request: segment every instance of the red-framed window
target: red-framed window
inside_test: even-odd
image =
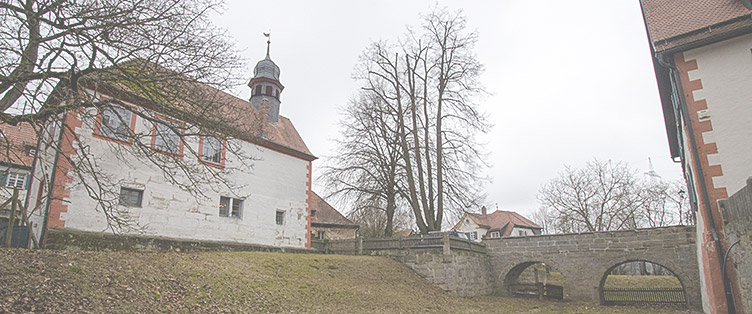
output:
[[[199,142],[199,161],[207,165],[217,167],[224,167],[225,163],[226,145],[226,140],[221,138],[209,135],[201,135]]]
[[[134,112],[135,108],[130,107],[113,105],[102,109],[100,111],[97,115],[94,133],[93,134],[95,137],[123,144],[131,145],[133,141],[133,133],[135,129],[136,121],[136,113]]]
[[[184,132],[185,123],[180,123],[171,119],[158,115],[154,115],[158,120],[153,122],[152,137],[151,145],[152,149],[159,152],[181,157],[183,156],[183,141],[182,136]],[[173,129],[178,129],[180,133],[176,133]]]

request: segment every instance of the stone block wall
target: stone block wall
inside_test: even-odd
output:
[[[116,235],[107,233],[79,231],[69,229],[53,228],[48,230],[46,249],[72,251],[114,251],[137,252],[195,252],[238,251],[282,252],[293,253],[315,253],[313,249],[301,248],[290,248],[232,242],[208,241],[199,241],[159,237],[151,237],[131,235]]]
[[[731,250],[729,254],[729,263],[727,266],[727,273],[735,273],[736,281],[736,285],[735,289],[738,295],[738,299],[741,304],[737,304],[737,310],[741,313],[752,313],[752,177],[747,182],[746,186],[727,199],[720,202],[723,210],[724,218],[724,231],[728,241],[729,245],[739,242]]]
[[[444,254],[442,250],[432,249],[425,250],[412,250],[408,254],[391,256],[396,260],[403,263],[415,271],[431,283],[435,284],[444,290],[456,293],[460,296],[469,297],[492,294],[493,288],[493,282],[491,274],[491,268],[487,254],[455,250],[448,254]]]
[[[526,267],[543,262],[566,277],[565,289],[568,299],[596,302],[600,301],[600,289],[608,273],[616,266],[631,261],[648,261],[669,269],[682,283],[689,306],[696,307],[701,304],[696,247],[696,232],[694,226],[675,226],[671,227],[605,232],[517,237],[484,240],[482,244],[445,235],[439,236],[414,237],[401,239],[362,239],[314,242],[314,247],[323,253],[381,255],[390,257],[405,264],[426,279],[444,289],[467,297],[494,294],[508,294],[510,286],[518,282]]]
[[[565,289],[571,299],[596,302],[600,300],[600,288],[607,274],[616,266],[625,262],[642,260],[658,264],[671,270],[683,284],[690,306],[699,306],[700,300],[699,281],[695,240],[695,230],[693,226],[677,226],[671,227],[605,232],[517,237],[486,240],[493,275],[496,279],[494,285],[496,294],[507,294],[510,285],[515,283],[523,270],[528,266],[538,262],[545,263],[563,274],[567,282]]]

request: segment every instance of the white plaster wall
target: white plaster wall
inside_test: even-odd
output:
[[[131,230],[123,233],[138,234],[184,239],[239,242],[278,246],[301,247],[306,246],[307,172],[308,161],[263,148],[244,141],[238,141],[243,152],[258,159],[252,162],[254,168],[243,171],[233,171],[227,177],[234,187],[234,194],[216,182],[207,182],[198,188],[206,191],[207,197],[199,199],[169,183],[157,167],[132,155],[119,159],[114,154],[124,155],[116,151],[120,144],[93,137],[92,123],[84,121],[83,127],[76,130],[79,136],[97,157],[98,166],[112,182],[119,182],[121,186],[144,189],[142,208],[118,206],[145,229],[141,231]],[[96,203],[81,186],[79,179],[75,179],[69,187],[71,191],[67,211],[60,216],[67,228],[86,231],[109,232],[106,217],[97,208]],[[236,197],[244,199],[241,218],[219,217],[219,196]],[[226,166],[231,169],[241,165],[234,154],[227,153]],[[137,119],[136,133],[149,131],[151,125]],[[280,226],[275,223],[276,210],[285,210],[284,224]],[[188,149],[184,148],[185,161],[198,163],[197,157],[189,155]],[[198,139],[186,144],[198,151]],[[212,187],[219,188],[218,192],[213,191]]]
[[[703,138],[707,143],[717,143],[718,154],[707,156],[711,165],[720,164],[723,170],[723,176],[714,178],[713,181],[716,188],[725,187],[730,195],[741,189],[745,184],[747,178],[752,175],[752,34],[749,34],[685,52],[685,60],[697,60],[698,69],[688,73],[691,80],[701,79],[703,88],[694,92],[694,99],[699,100],[706,99],[713,131],[704,133]]]
[[[50,119],[43,132],[40,136],[42,140],[37,155],[37,159],[32,170],[33,178],[28,193],[26,205],[33,213],[30,218],[30,222],[32,222],[35,237],[41,240],[43,226],[48,204],[46,199],[48,185],[51,179],[54,160],[57,151],[55,146],[51,144],[58,139],[60,134],[60,122],[63,115]]]
[[[479,242],[483,239],[482,238],[486,233],[488,229],[481,228],[469,218],[466,215],[463,220],[455,230],[461,232],[466,232],[464,233],[473,232],[477,232],[477,239],[473,239],[474,241]]]
[[[520,228],[514,227],[511,232],[510,236],[525,236],[534,235],[534,233],[532,230],[525,228]],[[525,233],[521,235],[520,232],[521,232]]]
[[[703,217],[700,212],[695,212],[696,222],[696,244],[697,248],[696,252],[699,272],[699,281],[701,289],[701,301],[704,313],[709,313],[710,311],[708,300],[708,296],[704,287],[706,282],[705,273],[700,270],[704,269],[703,252],[707,250],[707,249],[701,240],[705,231],[705,227]],[[685,177],[691,175],[694,185],[693,197],[698,203],[701,202],[699,192],[700,190],[698,181],[695,178],[696,175],[694,165],[694,161],[690,150],[691,144],[687,135],[683,121],[680,119],[679,124],[680,122],[683,137],[682,146],[683,153],[686,170]]]

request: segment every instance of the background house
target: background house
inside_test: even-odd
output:
[[[0,203],[4,203],[11,198],[15,188],[18,192],[18,200],[24,205],[31,180],[31,171],[36,154],[37,146],[37,139],[36,134],[32,126],[26,123],[19,123],[17,126],[0,123]],[[0,239],[4,242],[10,214],[11,205],[9,204],[4,207],[0,208]],[[12,245],[20,247],[27,237],[23,235],[14,234]],[[21,226],[20,217],[22,212],[20,208],[17,208],[16,219],[13,226]]]
[[[45,148],[40,149],[38,166],[34,170],[32,202],[41,202],[44,209],[39,217],[38,234],[51,228],[93,232],[110,232],[111,228],[97,201],[73,174],[70,160],[78,160],[77,150],[86,147],[98,166],[98,176],[119,187],[117,212],[135,223],[136,228],[116,230],[121,233],[190,240],[232,242],[293,247],[310,247],[310,227],[311,177],[313,156],[289,119],[278,115],[282,86],[279,82],[280,68],[270,59],[268,49],[266,58],[258,62],[249,86],[253,92],[249,102],[196,82],[195,88],[204,90],[223,102],[214,109],[238,117],[235,129],[241,130],[262,117],[263,136],[247,136],[239,131],[225,141],[200,127],[189,124],[169,112],[156,112],[151,103],[133,94],[123,98],[117,87],[88,89],[102,99],[113,99],[122,105],[97,112],[96,107],[80,112],[69,112],[49,122],[46,128]],[[203,196],[198,197],[171,183],[164,171],[145,158],[145,153],[160,159],[164,156],[180,158],[187,164],[199,165],[199,169],[219,169],[232,186],[222,185],[218,179],[197,183],[193,188],[201,191]],[[134,140],[152,149],[144,153],[127,153]],[[253,160],[245,160],[239,155],[226,153],[230,145]],[[174,129],[199,136],[179,138]],[[45,180],[54,181],[52,191],[46,189]],[[133,138],[128,134],[142,134],[142,138]]]
[[[12,195],[14,187],[19,190],[19,199],[24,201],[30,182],[30,175],[37,148],[37,137],[32,125],[25,123],[20,123],[16,126],[0,123],[0,163],[0,167],[2,180],[0,186],[0,202],[2,202]]]
[[[526,218],[516,212],[510,211],[497,210],[489,215],[487,209],[483,207],[480,214],[474,213],[466,213],[451,230],[467,233],[472,240],[479,241],[485,238],[496,238],[517,236],[540,235],[543,228]]]
[[[312,192],[311,211],[311,237],[320,240],[331,240],[352,239],[356,238],[359,226],[348,219],[317,194]]]
[[[721,268],[721,261],[729,245],[724,234],[723,218],[717,202],[742,189],[752,172],[752,147],[750,140],[752,136],[752,21],[752,4],[747,0],[642,0],[643,13],[650,42],[650,47],[661,100],[671,157],[682,165],[692,207],[697,213],[697,240],[704,312],[715,313],[733,312],[740,300],[735,278],[734,272],[729,272],[729,282],[724,278]]]

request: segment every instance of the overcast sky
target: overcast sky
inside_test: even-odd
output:
[[[438,1],[438,5],[454,10],[462,9],[468,20],[469,28],[478,31],[477,57],[486,66],[481,80],[492,95],[479,104],[494,126],[481,140],[489,152],[490,169],[486,172],[494,181],[485,187],[489,208],[513,210],[527,215],[539,207],[535,197],[541,185],[556,177],[567,164],[578,168],[594,158],[602,160],[625,161],[642,173],[648,170],[648,157],[652,158],[655,169],[664,179],[681,179],[681,166],[671,161],[647,39],[638,0],[601,1],[548,1],[506,0],[502,1]],[[290,118],[311,151],[321,159],[314,161],[314,181],[320,174],[321,161],[336,152],[333,140],[339,133],[337,122],[342,108],[357,91],[358,85],[351,77],[358,58],[370,42],[380,40],[393,41],[405,31],[406,25],[419,26],[421,14],[429,11],[437,1],[282,1],[254,2],[239,0],[228,0],[223,13],[216,18],[216,23],[227,30],[249,63],[247,72],[250,80],[254,64],[265,56],[266,43],[262,33],[272,30],[271,58],[281,69],[280,81],[286,87],[282,94],[281,114]],[[233,92],[244,99],[249,98],[250,89],[241,87]],[[322,191],[323,187],[314,184],[314,191]]]

